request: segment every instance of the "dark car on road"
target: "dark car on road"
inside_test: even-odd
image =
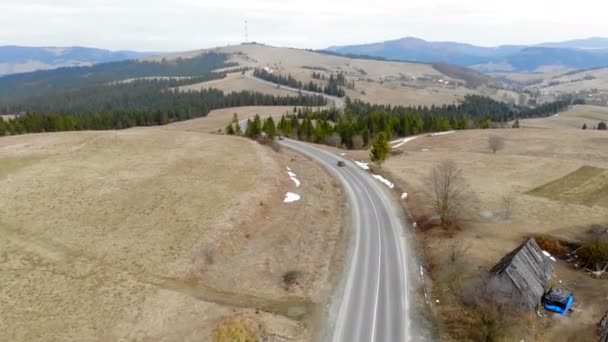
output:
[[[338,161],[337,164],[337,166],[341,167],[345,167],[346,165],[347,164],[343,161]]]

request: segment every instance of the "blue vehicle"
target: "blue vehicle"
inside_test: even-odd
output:
[[[545,309],[554,312],[564,315],[568,313],[572,305],[574,299],[572,293],[569,291],[555,288],[551,288],[542,298],[541,303]]]

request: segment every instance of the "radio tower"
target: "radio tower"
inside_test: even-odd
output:
[[[248,43],[249,42],[248,37],[248,23],[246,19],[245,22],[245,43]]]

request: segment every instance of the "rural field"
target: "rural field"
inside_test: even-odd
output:
[[[435,306],[446,323],[442,326],[454,336],[467,337],[467,311],[451,304],[461,292],[467,281],[483,275],[506,254],[532,235],[547,235],[567,241],[580,242],[589,240],[590,227],[608,224],[608,137],[604,132],[596,131],[522,128],[516,129],[462,131],[440,136],[421,136],[403,145],[403,155],[390,158],[383,167],[384,172],[409,193],[407,206],[415,218],[429,213],[425,206],[425,182],[432,168],[444,160],[453,160],[461,170],[470,188],[471,198],[465,221],[461,225],[461,231],[448,232],[438,228],[419,235],[433,280],[437,284],[433,295],[443,304]],[[512,338],[530,340],[591,340],[595,325],[608,304],[605,280],[595,280],[562,261],[558,261],[552,283],[573,290],[578,310],[568,318],[560,318],[542,313],[541,327],[531,325]],[[492,155],[487,142],[490,135],[496,135],[504,139],[504,149]],[[512,197],[513,215],[505,219],[503,201],[506,196]],[[451,260],[456,255],[457,261]]]
[[[608,107],[604,107],[587,105],[577,105],[572,107],[568,110],[547,118],[542,118],[526,119],[520,120],[520,127],[541,128],[559,129],[566,128],[581,129],[585,123],[590,130],[597,126],[599,122],[608,122]]]
[[[40,340],[53,341],[76,340],[211,340],[212,331],[218,339],[231,329],[240,329],[258,336],[281,336],[296,341],[308,341],[317,330],[317,314],[323,307],[342,257],[343,242],[341,193],[331,178],[315,164],[286,150],[277,152],[246,139],[208,133],[226,125],[234,111],[226,110],[222,113],[211,113],[207,123],[202,119],[161,127],[151,127],[109,132],[78,132],[13,136],[0,139],[0,280],[0,304],[3,310],[0,326],[0,340]],[[297,192],[303,199],[293,203],[282,203],[286,191]],[[288,166],[302,184],[297,188],[287,173]]]

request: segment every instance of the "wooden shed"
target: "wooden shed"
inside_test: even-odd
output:
[[[554,265],[550,257],[544,254],[542,250],[532,237],[514,250],[502,258],[491,270],[493,278],[497,279],[503,289],[513,294],[519,304],[526,308],[533,309],[539,305],[541,299],[547,288],[549,281],[553,274],[554,269]]]

